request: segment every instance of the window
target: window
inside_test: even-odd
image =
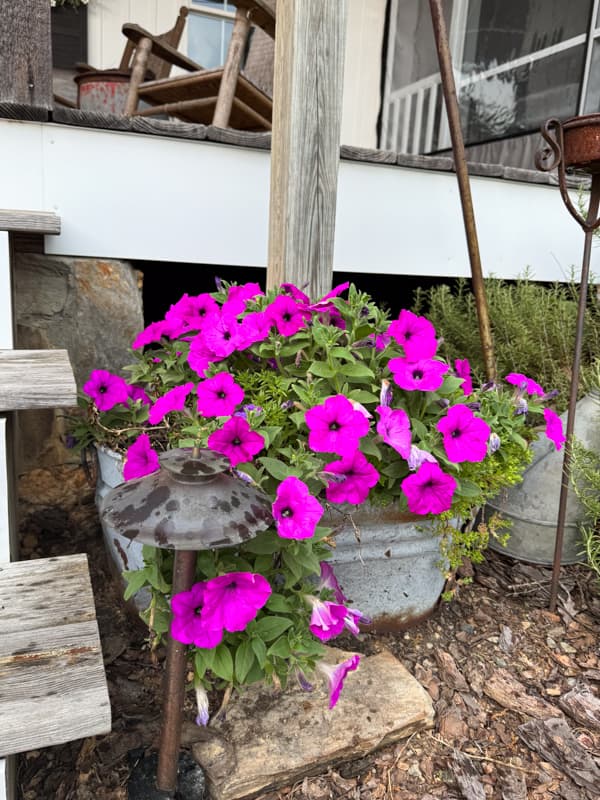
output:
[[[208,69],[224,65],[233,26],[233,19],[235,15],[235,6],[226,0],[193,0],[188,19],[188,56]]]
[[[600,109],[600,13],[597,0],[477,0],[455,0],[444,3],[466,144],[474,144],[537,130],[544,120],[554,116],[563,118]],[[415,0],[392,0],[390,36],[381,146],[412,153],[431,152],[446,148],[450,144],[445,113],[442,107],[441,89],[428,4]]]

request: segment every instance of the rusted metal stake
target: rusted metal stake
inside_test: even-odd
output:
[[[494,349],[482,268],[465,152],[460,122],[459,109],[445,22],[443,15],[441,0],[430,0],[431,15],[439,62],[442,86],[448,119],[453,151],[455,168],[460,193],[463,217],[469,255],[473,288],[476,304],[481,344],[487,380],[492,382],[496,377],[496,367]]]
[[[164,682],[164,695],[161,728],[161,736],[157,774],[157,788],[164,791],[176,791],[178,764],[181,736],[187,657],[187,646],[176,641],[169,635],[167,649],[166,670]],[[175,551],[172,594],[190,590],[194,582],[197,552],[193,551],[179,550]]]
[[[600,174],[596,173],[592,177],[589,207],[586,219],[585,240],[580,283],[578,309],[569,401],[566,430],[565,432],[566,440],[563,461],[561,486],[550,595],[549,610],[553,613],[556,608],[561,564],[569,485],[578,389],[585,316],[588,292],[589,272],[592,243],[594,232],[593,223],[597,221],[600,198]]]

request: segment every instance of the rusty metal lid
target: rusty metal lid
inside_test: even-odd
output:
[[[190,449],[181,448],[169,451],[160,457],[161,469],[145,477],[127,482],[110,491],[103,500],[100,512],[105,521],[126,537],[144,544],[167,549],[184,550],[200,550],[231,547],[253,538],[272,524],[271,500],[266,494],[231,474],[229,460],[209,450],[199,450],[198,455]]]

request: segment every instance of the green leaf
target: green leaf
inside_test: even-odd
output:
[[[310,366],[308,371],[316,376],[330,379],[335,377],[336,372],[330,365],[325,362],[313,361]]]
[[[291,650],[289,642],[286,637],[283,636],[278,639],[271,645],[267,651],[268,656],[276,656],[282,658],[287,658],[291,655]]]
[[[438,390],[439,393],[445,395],[454,393],[463,383],[463,378],[459,378],[452,375],[446,375],[443,382],[441,387]]]
[[[205,673],[209,667],[208,660],[206,656],[207,651],[203,649],[199,649],[195,652],[194,659],[194,670],[195,674],[198,679],[202,679]]]
[[[360,403],[372,403],[379,402],[379,398],[374,394],[363,389],[355,389],[350,391],[348,395],[349,399],[355,400]]]
[[[245,640],[237,648],[235,656],[235,673],[237,680],[241,683],[243,683],[249,672],[255,659],[250,640]]]
[[[370,378],[374,379],[374,374],[370,368],[362,362],[356,361],[352,363],[340,365],[339,372],[346,377],[363,378]]]
[[[457,479],[457,487],[456,492],[460,497],[474,498],[481,495],[481,487],[477,484],[465,478]]]
[[[351,353],[349,349],[339,346],[334,346],[330,351],[332,356],[349,362],[353,362],[355,360],[355,356]]]
[[[375,457],[381,461],[382,457],[381,451],[374,441],[371,437],[364,437],[360,443],[360,451],[367,455],[371,455]]]
[[[257,621],[255,630],[258,635],[264,642],[268,642],[272,641],[278,637],[293,624],[290,618],[274,616],[266,616]]]
[[[260,428],[260,434],[264,437],[265,443],[265,449],[269,448],[273,442],[276,436],[281,432],[282,428],[281,426],[264,426]]]
[[[145,585],[148,584],[147,567],[142,569],[133,571],[123,571],[123,576],[127,582],[127,586],[124,593],[124,599],[128,600]]]
[[[230,651],[226,645],[222,643],[216,648],[211,667],[212,672],[219,677],[229,682],[233,681],[234,668],[232,656]]]
[[[273,531],[266,531],[258,534],[254,539],[250,540],[244,544],[244,551],[255,554],[262,555],[271,555],[281,550],[283,543],[281,538]]]
[[[283,462],[278,459],[267,457],[262,457],[257,460],[264,466],[268,473],[278,480],[283,480],[291,475],[297,475],[297,472],[289,467]]]
[[[282,612],[284,613],[292,611],[292,607],[288,599],[282,595],[278,594],[272,594],[269,598],[266,605],[267,609],[273,612]]]
[[[263,640],[257,637],[253,637],[251,640],[251,646],[257,661],[261,669],[263,668],[266,660],[267,654],[267,649],[265,644]]]
[[[159,569],[157,563],[153,563],[148,565],[145,569],[147,575],[147,579],[151,586],[163,593],[169,592],[171,587],[169,583],[166,582]]]
[[[284,550],[282,554],[283,562],[289,574],[286,578],[286,587],[292,586],[299,581],[300,581],[303,576],[303,570],[296,557],[290,550]]]

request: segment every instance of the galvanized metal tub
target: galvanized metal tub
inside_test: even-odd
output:
[[[81,110],[99,112],[123,116],[131,75],[130,71],[116,70],[101,70],[81,73],[74,77],[78,87],[78,106]]]
[[[411,626],[430,615],[436,607],[445,583],[439,537],[433,533],[433,522],[410,514],[402,514],[394,507],[380,508],[364,505],[343,508],[344,515],[334,511],[328,511],[322,523],[336,528],[334,554],[330,562],[337,578],[352,607],[356,607],[373,620],[373,627],[378,630],[400,630]]]
[[[484,511],[484,516],[488,519],[494,511],[512,523],[510,537],[505,547],[494,541],[490,545],[491,549],[523,561],[550,566],[553,562],[564,450],[557,451],[552,443],[543,435],[532,446],[534,457],[524,474],[522,483],[507,490],[489,502]],[[577,403],[575,435],[587,448],[600,451],[600,397],[596,394],[589,394]],[[567,510],[561,563],[570,564],[583,560],[579,524],[585,520],[585,511],[571,487],[568,494]],[[566,425],[566,411],[561,418]]]

